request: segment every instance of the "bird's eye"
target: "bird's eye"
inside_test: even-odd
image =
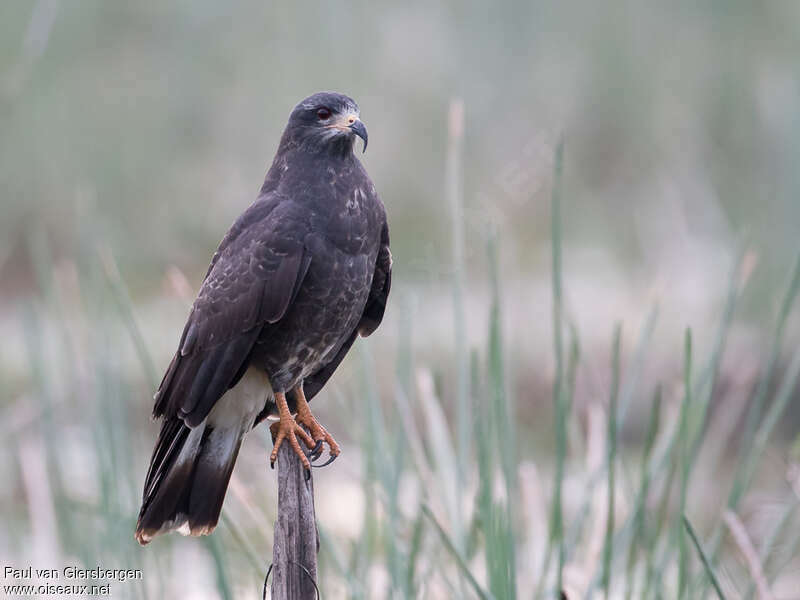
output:
[[[331,111],[327,108],[322,108],[318,109],[316,113],[317,115],[320,120],[327,120],[331,115]]]

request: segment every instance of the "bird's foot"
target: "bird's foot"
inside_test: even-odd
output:
[[[312,462],[316,460],[321,456],[323,449],[323,445],[327,443],[329,450],[329,458],[325,463],[312,466],[319,467],[326,466],[335,460],[341,452],[340,448],[334,439],[320,423],[316,419],[311,412],[302,390],[302,386],[298,386],[295,390],[297,401],[297,410],[295,422],[306,427],[309,431],[313,440],[313,448],[309,454]]]
[[[309,448],[312,449],[316,447],[315,440],[305,431],[301,425],[292,418],[287,408],[281,411],[280,400],[276,398],[279,405],[280,419],[271,425],[270,428],[273,440],[273,449],[270,455],[270,465],[273,469],[278,456],[278,452],[283,441],[287,440],[295,453],[299,458],[306,474],[306,479],[310,478],[310,469],[311,465],[309,459],[301,447],[298,438]],[[284,407],[286,403],[285,398],[282,398]]]
[[[329,450],[329,458],[325,463],[312,466],[319,467],[325,466],[334,461],[341,451],[335,440],[327,431],[316,419],[309,409],[302,414],[299,410],[296,418],[296,422],[302,424],[311,432],[312,444],[308,446],[313,448],[309,455],[312,462],[317,460],[322,454],[324,444],[327,443]]]

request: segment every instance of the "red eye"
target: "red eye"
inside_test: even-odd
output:
[[[327,120],[331,115],[331,111],[327,108],[322,108],[318,109],[316,114],[320,120]]]

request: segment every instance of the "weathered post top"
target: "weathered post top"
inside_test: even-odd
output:
[[[305,479],[305,473],[298,457],[292,450],[289,444],[285,444],[280,447],[278,455],[278,515],[274,529],[273,558],[271,596],[272,600],[313,600],[317,598],[317,555],[319,548],[319,541],[315,518],[313,478]]]

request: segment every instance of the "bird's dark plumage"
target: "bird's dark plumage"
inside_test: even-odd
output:
[[[363,166],[353,153],[355,137],[368,138],[354,101],[338,93],[318,93],[304,100],[293,110],[257,200],[235,222],[218,247],[190,313],[177,349],[155,396],[154,416],[164,420],[146,479],[136,538],[144,544],[157,534],[174,529],[193,534],[209,533],[215,525],[243,435],[266,415],[277,414],[276,399],[298,388],[309,399],[316,395],[340,363],[358,335],[371,335],[382,319],[391,284],[391,258],[385,210]],[[294,410],[295,398],[288,405]]]

